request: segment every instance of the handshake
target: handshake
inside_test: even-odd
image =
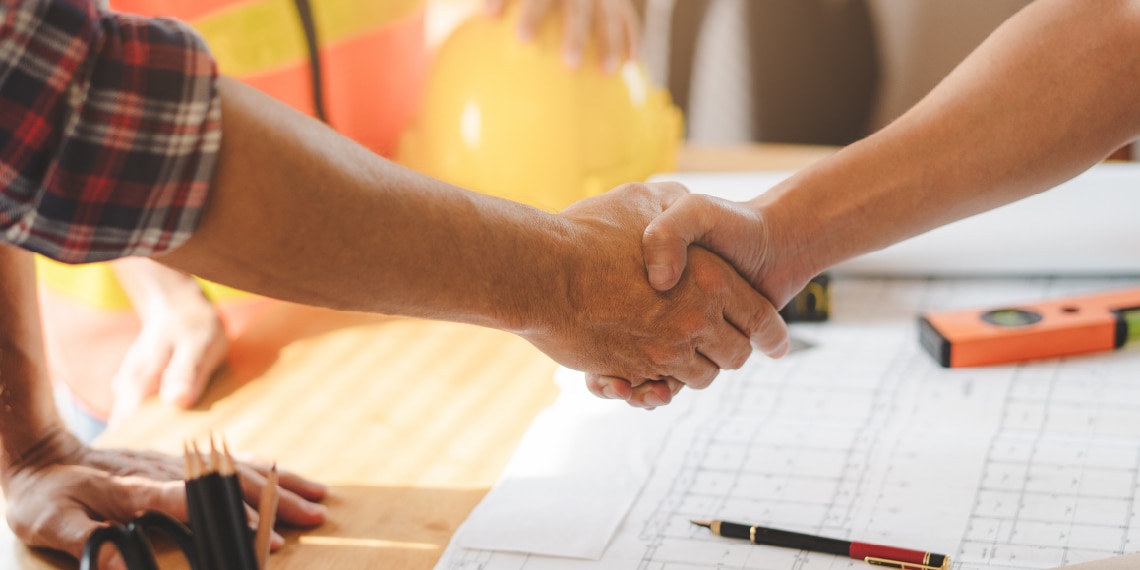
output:
[[[709,386],[720,370],[743,367],[754,346],[772,358],[782,357],[790,348],[786,327],[778,311],[815,273],[800,270],[807,264],[788,264],[775,247],[774,227],[767,225],[760,208],[690,193],[678,183],[626,184],[604,195],[580,201],[560,213],[570,247],[557,282],[567,287],[563,295],[550,299],[541,327],[514,330],[560,363],[586,372],[587,387],[598,397],[623,400],[636,407],[649,408],[668,404],[683,386],[699,389]]]

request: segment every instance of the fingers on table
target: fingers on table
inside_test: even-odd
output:
[[[286,473],[282,471],[279,480],[277,517],[282,521],[301,526],[315,526],[323,523],[327,515],[326,507],[301,495],[298,491],[303,491],[315,496],[314,487],[303,479],[289,474],[289,484],[286,483]],[[262,489],[266,483],[265,473],[249,465],[241,464],[238,469],[245,499],[250,505],[259,506]],[[321,491],[320,498],[325,495]]]
[[[319,501],[325,498],[328,488],[322,484],[300,476],[292,472],[277,467],[279,486],[296,494],[311,502]],[[250,470],[260,477],[260,482],[265,480],[271,468],[269,464],[259,461],[250,454],[237,451],[234,455],[240,460],[239,468]],[[242,471],[244,477],[245,471]]]

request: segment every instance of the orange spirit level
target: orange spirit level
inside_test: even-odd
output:
[[[953,311],[928,313],[919,319],[920,344],[944,367],[965,367],[990,365],[1116,349],[1140,335],[1140,288],[1076,297],[998,309]]]

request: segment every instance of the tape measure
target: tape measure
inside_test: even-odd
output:
[[[820,322],[828,320],[830,307],[830,276],[825,273],[812,278],[800,292],[783,308],[779,312],[786,323],[801,322]]]

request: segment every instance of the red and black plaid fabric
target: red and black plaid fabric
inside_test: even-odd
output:
[[[93,0],[0,0],[0,240],[72,264],[134,255],[148,255],[176,247],[188,237],[200,220],[220,144],[221,128],[215,66],[203,41],[184,23],[101,12]]]

